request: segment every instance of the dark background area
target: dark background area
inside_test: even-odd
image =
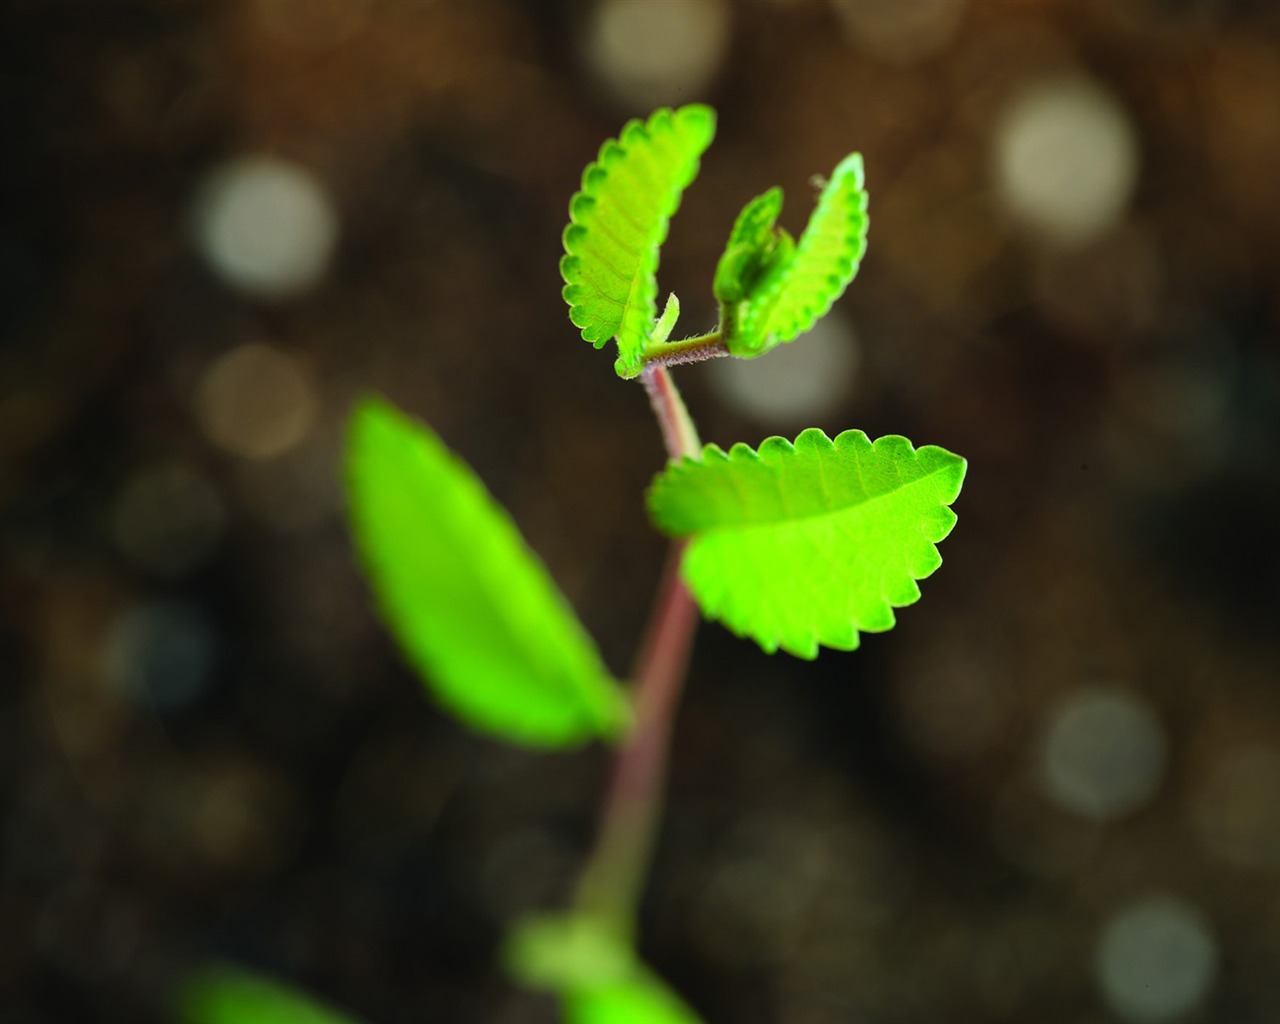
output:
[[[892,632],[804,664],[703,625],[675,738],[670,800],[644,916],[643,953],[711,1023],[1261,1021],[1280,1018],[1280,717],[1276,523],[1280,521],[1280,15],[1264,0],[899,0],[592,3],[374,0],[3,0],[0,25],[0,1021],[9,1024],[166,1020],[169,988],[195,965],[226,957],[316,991],[374,1023],[550,1022],[550,1005],[507,984],[494,960],[506,924],[565,898],[586,850],[608,761],[603,750],[535,756],[472,736],[432,707],[373,617],[343,521],[339,464],[344,420],[356,394],[375,389],[434,425],[508,507],[598,639],[612,669],[626,672],[663,556],[640,499],[664,455],[642,391],[576,335],[559,296],[559,235],[582,168],[626,118],[697,99],[719,109],[719,133],[673,225],[659,280],[683,299],[683,334],[711,327],[710,273],[741,203],[776,182],[787,190],[784,224],[798,232],[811,205],[811,180],[856,148],[866,160],[872,229],[861,274],[819,336],[742,368],[708,364],[675,371],[704,439],[726,445],[817,425],[944,445],[970,459],[944,564]]]

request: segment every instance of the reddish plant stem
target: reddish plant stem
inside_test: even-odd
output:
[[[635,726],[624,747],[619,751],[605,804],[600,834],[578,894],[578,908],[600,919],[630,939],[654,843],[664,788],[671,725],[687,666],[692,639],[697,623],[696,608],[677,571],[682,543],[672,545],[648,631],[637,665],[634,683]]]
[[[616,757],[613,777],[604,805],[600,834],[582,880],[577,899],[577,910],[592,915],[630,940],[634,932],[636,914],[653,848],[663,796],[672,721],[682,688],[698,618],[698,609],[678,573],[683,542],[674,542],[670,548],[633,676],[634,729]],[[645,368],[644,381],[671,458],[701,454],[697,433],[667,371],[661,366]]]
[[[648,364],[642,372],[641,378],[661,429],[669,459],[678,460],[683,457],[700,458],[701,444],[695,427],[667,369],[661,365]]]

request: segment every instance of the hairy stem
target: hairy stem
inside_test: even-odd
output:
[[[676,542],[670,548],[633,676],[634,729],[617,756],[610,788],[605,799],[601,831],[578,892],[577,909],[594,916],[630,940],[634,934],[636,914],[653,848],[662,801],[671,727],[687,667],[699,614],[678,572],[684,542]],[[643,377],[671,458],[699,455],[701,448],[695,428],[666,369],[648,366]]]
[[[646,348],[644,355],[644,364],[646,368],[658,368],[685,363],[697,362],[729,355],[722,332],[717,330],[707,334],[674,342],[666,342]]]
[[[696,428],[665,366],[649,364],[642,372],[642,381],[659,424],[669,459],[676,460],[685,457],[699,458],[701,453],[701,445]]]

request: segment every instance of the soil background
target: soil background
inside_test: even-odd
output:
[[[627,672],[664,554],[641,499],[664,454],[644,398],[566,320],[557,265],[568,200],[602,140],[659,104],[713,103],[720,127],[664,247],[660,283],[683,299],[682,331],[712,327],[710,275],[736,211],[772,183],[787,189],[783,222],[798,233],[819,175],[854,148],[866,158],[872,230],[863,269],[836,311],[843,368],[819,408],[761,409],[711,363],[675,371],[705,440],[726,445],[817,425],[941,444],[970,460],[944,564],[892,631],[809,663],[765,653],[704,623],[674,741],[670,800],[644,913],[643,953],[710,1023],[1260,1021],[1280,1018],[1280,350],[1280,13],[1264,0],[1094,0],[641,4],[476,0],[3,0],[0,19],[0,1017],[4,1024],[169,1021],[173,987],[200,964],[227,959],[311,990],[373,1023],[536,1024],[556,1019],[550,1002],[510,986],[495,963],[505,925],[565,898],[587,848],[608,763],[603,750],[534,755],[471,735],[434,707],[374,618],[344,522],[341,486],[343,424],[356,395],[376,390],[434,425],[509,509],[621,674]],[[1116,112],[1134,173],[1099,224],[1036,221],[1010,192],[999,162],[1019,97],[1081,81]],[[301,174],[303,197],[321,198],[312,274],[285,286],[244,285],[211,258],[205,216],[221,172],[262,156]],[[1107,979],[1118,920],[1134,908],[1164,908],[1173,951],[1147,968],[1174,993],[1150,1015]],[[1085,127],[1074,181],[1100,167]],[[1179,976],[1204,982],[1179,1002]]]

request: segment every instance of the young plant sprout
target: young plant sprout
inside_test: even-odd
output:
[[[813,659],[822,647],[853,650],[862,632],[890,630],[895,609],[917,601],[920,581],[942,563],[935,545],[949,534],[967,463],[944,449],[848,430],[833,438],[812,427],[793,440],[770,436],[759,447],[702,445],[668,367],[715,357],[755,359],[807,332],[850,284],[865,250],[868,219],[861,157],[851,153],[832,172],[798,241],[777,225],[784,196],[774,187],[748,202],[734,224],[712,280],[720,321],[711,332],[673,341],[680,305],[673,294],[658,315],[656,269],[668,226],[715,133],[715,112],[704,105],[690,105],[629,122],[586,169],[569,209],[561,268],[570,320],[597,349],[615,340],[617,376],[642,381],[652,405],[670,458],[647,492],[648,511],[655,527],[672,538],[671,556],[631,678],[626,685],[610,676],[592,640],[542,564],[474,474],[432,431],[376,397],[360,401],[352,417],[347,458],[349,505],[354,538],[384,621],[436,700],[470,728],[513,743],[554,750],[598,739],[615,749],[614,775],[605,799],[599,835],[570,907],[514,923],[505,952],[506,968],[520,983],[555,992],[570,1024],[693,1024],[699,1017],[636,956],[636,918],[659,815],[668,738],[699,612],[769,651]],[[233,1024],[225,1016],[196,1024]]]

